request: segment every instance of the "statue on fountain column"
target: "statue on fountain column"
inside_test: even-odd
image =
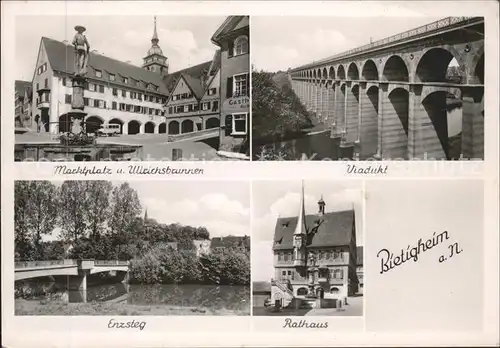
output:
[[[90,46],[86,37],[83,33],[86,29],[85,27],[78,25],[74,27],[77,32],[74,37],[72,44],[73,44],[75,51],[75,75],[85,76],[87,72],[87,68],[89,59]]]
[[[313,253],[311,253],[308,258],[309,260],[308,268],[309,278],[309,291],[307,295],[307,297],[316,297],[315,286],[316,281],[314,269],[316,266],[316,255]]]

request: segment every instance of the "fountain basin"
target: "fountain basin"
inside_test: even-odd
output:
[[[75,146],[53,143],[19,144],[15,144],[15,161],[65,161],[69,162],[78,161],[120,161],[141,160],[143,159],[142,145],[101,144],[96,144]]]

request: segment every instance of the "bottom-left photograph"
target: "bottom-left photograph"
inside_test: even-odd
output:
[[[15,268],[15,315],[250,315],[250,186],[248,182],[208,181],[77,181],[15,181]]]

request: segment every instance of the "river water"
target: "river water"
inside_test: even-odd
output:
[[[254,147],[253,152],[255,160],[339,160],[350,156],[343,155],[339,149],[339,142],[331,138],[329,130],[322,132],[317,132],[306,134],[296,138]],[[462,121],[462,108],[455,108],[447,112],[447,119],[450,157],[454,159],[459,157],[461,150],[460,145],[461,141]],[[274,154],[272,158],[260,155],[264,148],[264,153],[270,153]],[[366,158],[360,158],[360,160],[366,160]]]
[[[86,302],[115,302],[136,305],[163,305],[187,307],[204,307],[214,309],[223,309],[245,311],[250,307],[250,287],[246,286],[188,285],[173,285],[169,284],[141,285],[120,283],[93,285],[88,287],[86,291],[66,290],[64,284],[40,278],[35,281],[16,282],[16,288],[15,292],[16,298],[23,298],[27,300],[49,300],[54,299],[66,301],[71,303]]]

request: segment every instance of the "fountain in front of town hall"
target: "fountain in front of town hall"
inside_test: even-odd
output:
[[[39,144],[35,156],[38,161],[42,157],[48,160],[59,161],[88,161],[111,160],[122,160],[133,157],[139,158],[142,147],[141,145],[98,144],[96,140],[96,135],[87,134],[85,118],[87,114],[84,110],[85,106],[84,101],[84,93],[87,82],[87,68],[89,63],[90,53],[90,45],[84,33],[87,29],[82,26],[78,25],[74,27],[77,32],[74,37],[73,42],[75,58],[74,74],[72,77],[72,90],[71,109],[68,113],[68,119],[70,124],[68,126],[69,131],[61,134],[59,137],[60,144]],[[40,149],[43,154],[40,154]]]

